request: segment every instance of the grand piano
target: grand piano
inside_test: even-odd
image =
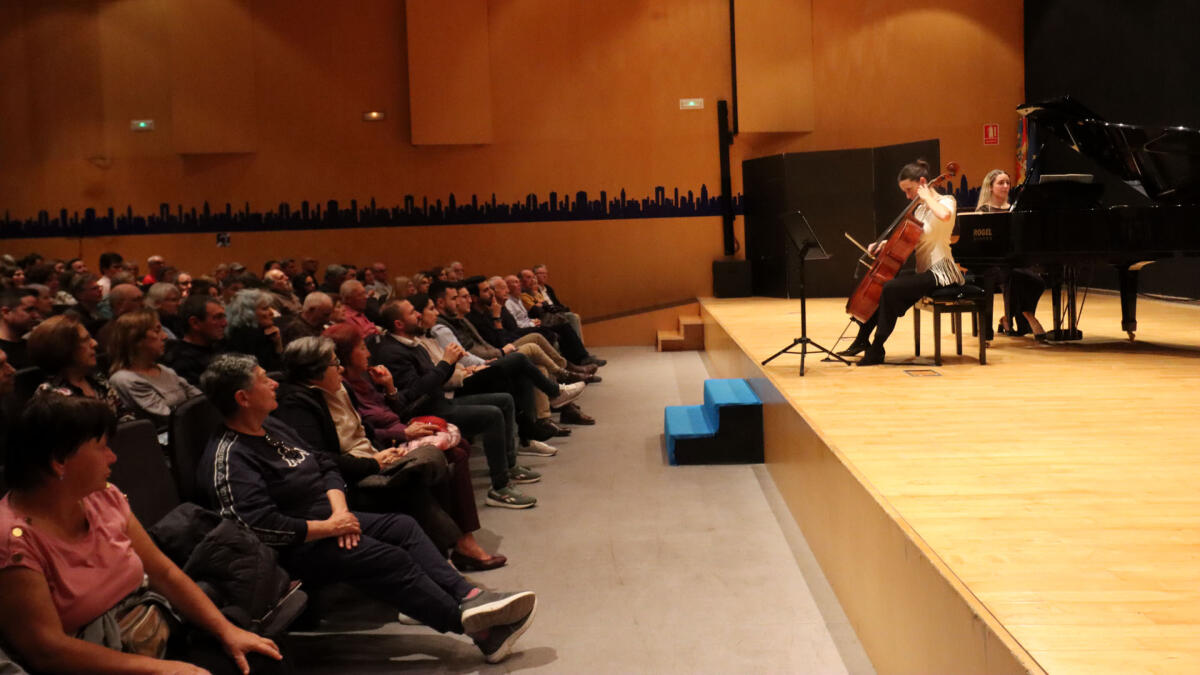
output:
[[[1054,327],[1048,337],[1057,340],[1080,339],[1078,294],[1082,271],[1097,265],[1112,265],[1117,272],[1122,308],[1122,328],[1134,339],[1139,269],[1154,261],[1179,256],[1200,256],[1200,131],[1183,127],[1148,127],[1108,122],[1068,96],[1046,102],[1023,105],[1017,110],[1028,120],[1029,148],[1026,178],[1009,213],[960,213],[957,220],[958,240],[953,246],[955,261],[975,272],[993,265],[1015,267],[1038,265],[1046,272],[1052,296]]]

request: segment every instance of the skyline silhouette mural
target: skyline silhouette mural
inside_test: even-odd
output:
[[[303,199],[295,209],[289,202],[281,202],[275,209],[256,211],[248,201],[236,210],[230,202],[215,210],[207,201],[197,207],[160,203],[157,213],[138,213],[129,205],[124,210],[87,208],[80,212],[62,208],[53,213],[44,209],[31,219],[13,219],[7,210],[0,224],[0,235],[11,237],[109,236],[114,235],[231,232],[378,227],[399,227],[473,224],[721,216],[721,195],[711,195],[703,183],[697,191],[655,186],[652,195],[630,199],[623,187],[611,199],[607,190],[601,190],[594,199],[586,191],[566,192],[550,191],[544,200],[536,193],[528,193],[523,200],[502,203],[494,193],[484,202],[475,194],[461,204],[452,192],[445,199],[406,195],[401,204],[381,207],[373,197],[360,206],[358,200],[313,202]],[[734,213],[742,213],[742,194],[732,197]]]
[[[236,210],[230,202],[215,210],[208,202],[192,207],[162,203],[154,213],[135,212],[134,207],[74,210],[40,211],[35,218],[13,218],[7,209],[0,224],[0,236],[5,238],[84,237],[141,234],[167,234],[384,227],[400,227],[507,223],[721,216],[721,195],[710,193],[704,183],[698,191],[656,186],[650,195],[630,199],[623,187],[610,198],[608,191],[602,189],[594,199],[587,191],[565,192],[549,191],[544,200],[536,193],[528,193],[523,200],[502,203],[494,193],[482,202],[476,194],[460,203],[453,192],[443,199],[406,195],[401,204],[380,207],[373,197],[361,206],[357,199],[316,201],[302,200],[295,209],[290,202],[280,202],[275,209],[255,210],[249,201]],[[970,187],[965,173],[952,192],[962,209],[974,209],[980,188]],[[743,214],[744,197],[740,192],[731,198],[734,214]]]

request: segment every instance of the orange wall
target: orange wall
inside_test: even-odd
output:
[[[727,0],[606,0],[490,0],[487,5],[493,143],[467,146],[414,146],[410,140],[405,6],[395,0],[204,0],[204,17],[249,17],[233,22],[253,43],[222,63],[234,92],[230,107],[206,107],[190,119],[172,112],[189,96],[215,88],[222,80],[195,73],[195,64],[208,62],[203,40],[173,41],[181,13],[169,0],[7,0],[0,7],[0,210],[22,219],[62,207],[157,211],[159,203],[270,208],[281,202],[376,199],[380,205],[401,204],[405,195],[520,200],[528,193],[626,192],[640,198],[658,186],[718,190],[716,100],[730,96]],[[740,159],[777,152],[857,147],[941,137],[943,159],[957,158],[974,184],[991,166],[1012,166],[1014,107],[1022,100],[1021,8],[959,0],[899,4],[870,0],[812,0],[813,132],[790,134],[742,133],[733,147],[734,191],[741,192]],[[386,259],[395,271],[460,257],[473,270],[502,270],[545,258],[563,285],[567,267],[579,268],[566,295],[587,317],[710,292],[709,262],[721,254],[719,218],[404,229],[389,232],[382,248],[371,231],[234,234],[234,249],[217,250],[210,234],[176,238],[145,236],[65,245],[84,249],[92,265],[98,252],[111,246],[137,258],[161,252],[195,271],[225,257],[254,266],[268,258],[313,252],[324,261]],[[197,136],[253,152],[178,154],[177,141]],[[50,251],[51,240],[14,240],[0,243],[5,252]],[[1001,146],[984,149],[980,126],[987,121],[1001,123]],[[142,135],[129,132],[130,118],[155,117],[159,130]],[[790,40],[796,28],[783,21],[762,40]],[[679,111],[681,97],[705,97],[703,112]],[[212,123],[225,109],[234,125],[223,140]],[[361,122],[364,110],[386,110],[384,122]],[[176,87],[178,72],[190,73],[191,89]]]

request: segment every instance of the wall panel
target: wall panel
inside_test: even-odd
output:
[[[419,145],[460,144],[479,144],[492,142],[491,81],[488,36],[488,6],[486,0],[460,0],[448,3],[437,0],[407,0],[406,5],[410,113],[413,143]]]
[[[814,129],[812,0],[797,0],[789,2],[735,2],[735,19],[738,98],[737,112],[739,129],[748,132],[806,132]]]

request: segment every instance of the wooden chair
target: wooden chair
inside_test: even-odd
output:
[[[972,335],[978,338],[979,348],[978,357],[980,365],[986,365],[986,340],[980,335],[980,324],[984,316],[984,303],[993,300],[981,288],[970,284],[941,287],[919,301],[914,308],[914,350],[916,356],[920,356],[921,325],[921,312],[930,311],[933,315],[934,341],[934,362],[936,366],[942,366],[941,347],[941,314],[951,314],[951,328],[956,337],[956,348],[958,356],[963,354],[962,333],[962,314],[971,314]]]

